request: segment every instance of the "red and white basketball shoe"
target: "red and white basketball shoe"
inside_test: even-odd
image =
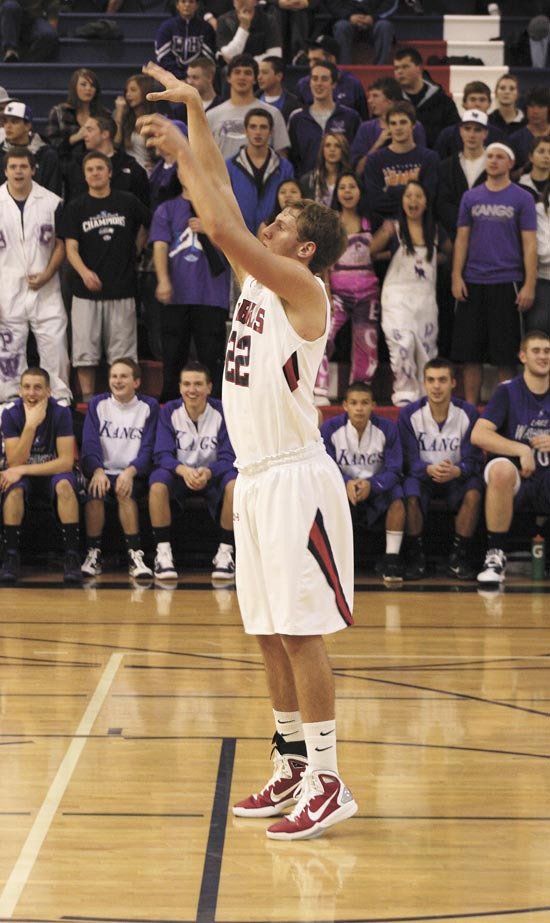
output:
[[[282,813],[283,809],[297,802],[302,778],[307,768],[307,759],[302,756],[291,754],[281,754],[276,748],[273,752],[274,773],[263,789],[258,793],[252,795],[232,807],[234,815],[244,817],[265,817],[274,816]]]
[[[299,800],[291,814],[267,828],[267,836],[272,839],[290,840],[311,838],[319,836],[329,827],[354,815],[358,811],[358,806],[353,797],[351,792],[335,772],[324,770],[317,770],[304,773]]]

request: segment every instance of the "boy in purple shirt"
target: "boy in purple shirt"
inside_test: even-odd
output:
[[[487,361],[498,367],[499,382],[514,376],[520,335],[519,313],[529,310],[534,300],[537,260],[535,203],[529,193],[510,182],[510,172],[514,163],[514,152],[500,141],[487,146],[486,182],[469,190],[463,195],[460,206],[452,272],[452,293],[457,302],[450,358],[464,365],[464,388],[466,400],[475,405],[479,402],[482,379],[482,363]]]
[[[363,121],[354,139],[351,149],[351,156],[352,164],[358,175],[362,175],[368,157],[390,143],[391,137],[387,121],[387,114],[394,104],[403,100],[402,92],[399,84],[393,77],[381,77],[368,86],[368,104],[370,112],[370,118]],[[422,147],[426,147],[426,138],[423,126],[417,120],[413,129],[413,138],[416,145]]]
[[[156,297],[163,305],[161,313],[161,333],[163,368],[163,388],[160,403],[175,399],[178,393],[179,371],[188,358],[192,338],[199,361],[211,371],[215,395],[220,396],[230,290],[230,274],[228,262],[201,231],[201,225],[184,190],[180,196],[161,203],[154,213],[149,238],[153,245],[153,257],[157,280]]]
[[[180,375],[180,398],[166,403],[160,413],[154,449],[154,469],[150,478],[149,511],[156,542],[154,572],[156,580],[170,582],[177,579],[170,542],[171,513],[169,500],[173,499],[183,508],[188,498],[199,495],[205,498],[211,517],[220,523],[220,544],[213,560],[212,579],[232,581],[235,572],[233,526],[233,492],[237,471],[234,465],[235,457],[227,431],[221,402],[211,397],[212,383],[209,370],[199,362],[189,362],[182,369]]]
[[[372,386],[358,380],[348,386],[343,404],[345,412],[326,421],[320,429],[328,453],[339,467],[343,477],[354,521],[364,522],[369,528],[385,513],[386,551],[382,565],[382,576],[385,583],[402,583],[402,570],[399,557],[405,521],[405,512],[401,482],[403,456],[396,425],[391,421],[372,413],[374,404]]]
[[[371,154],[367,159],[363,177],[365,186],[366,197],[370,209],[385,217],[398,218],[403,189],[411,179],[420,182],[429,198],[433,199],[437,190],[439,158],[435,152],[417,145],[414,139],[414,131],[416,120],[414,108],[408,101],[403,100],[394,104],[387,113],[388,128],[391,139],[390,144]]]
[[[443,499],[455,516],[455,532],[453,546],[448,565],[448,573],[459,579],[470,579],[476,574],[469,559],[469,545],[477,524],[481,500],[482,480],[480,475],[482,462],[481,452],[471,444],[470,436],[478,415],[477,408],[451,395],[456,384],[452,363],[442,358],[436,358],[426,363],[424,370],[424,384],[426,396],[409,405],[400,412],[399,430],[403,447],[405,467],[404,493],[406,498],[408,559],[405,571],[405,579],[419,579],[425,575],[426,563],[422,543],[422,532],[431,498]]]
[[[6,467],[0,473],[0,486],[4,527],[5,554],[0,576],[0,584],[12,584],[17,582],[20,570],[19,539],[26,503],[31,498],[45,494],[56,506],[62,530],[65,548],[64,569],[64,582],[70,584],[81,584],[79,549],[79,511],[74,473],[75,445],[70,409],[59,405],[52,397],[48,372],[42,368],[32,367],[22,373],[20,385],[20,396],[13,405],[6,408],[2,415],[2,433],[4,442]]]
[[[531,331],[523,337],[520,347],[519,357],[524,367],[522,374],[499,385],[472,431],[472,442],[493,456],[486,466],[484,476],[487,486],[485,505],[488,545],[484,566],[477,578],[482,585],[498,585],[504,581],[506,564],[506,543],[514,511],[530,511],[540,515],[550,515],[550,337],[543,331]]]

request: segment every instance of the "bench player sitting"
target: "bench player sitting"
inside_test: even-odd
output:
[[[405,468],[404,492],[406,497],[408,559],[405,569],[405,579],[421,579],[426,573],[426,563],[422,542],[423,527],[431,498],[444,499],[455,515],[455,531],[453,545],[448,564],[448,573],[459,579],[472,579],[475,573],[469,558],[469,546],[477,524],[483,486],[481,476],[482,457],[479,449],[473,446],[470,440],[472,429],[479,415],[475,406],[451,395],[456,384],[452,363],[442,358],[435,358],[425,364],[423,376],[426,395],[400,411],[399,427],[403,448]]]
[[[484,476],[487,487],[485,505],[488,547],[483,570],[476,577],[481,584],[501,584],[505,578],[506,556],[506,541],[515,511],[527,511],[542,515],[550,515],[550,338],[546,332],[532,330],[522,338],[519,357],[524,367],[522,374],[498,386],[473,430],[472,442],[493,456],[486,466]]]
[[[144,562],[139,531],[138,499],[147,495],[148,477],[152,468],[152,458],[159,407],[156,400],[138,393],[141,373],[139,365],[131,358],[124,357],[113,362],[109,371],[109,391],[91,399],[84,423],[81,462],[84,474],[90,478],[85,512],[87,543],[87,555],[82,567],[83,573],[93,577],[102,574],[101,540],[105,522],[105,503],[116,503],[127,547],[129,574],[134,579],[152,577],[152,571]]]
[[[61,406],[51,396],[49,372],[41,368],[31,367],[22,373],[20,385],[20,397],[3,411],[1,426],[4,443],[6,467],[0,473],[0,489],[2,495],[5,553],[0,575],[0,583],[11,584],[18,582],[20,568],[19,545],[20,532],[26,505],[38,497],[46,497],[54,503],[61,525],[65,550],[64,563],[64,582],[78,585],[81,581],[79,550],[79,511],[74,473],[75,445],[70,408]]]
[[[171,515],[170,500],[174,499],[184,509],[186,500],[194,495],[204,496],[212,519],[220,523],[220,543],[213,561],[212,578],[220,580],[232,580],[235,574],[233,524],[233,491],[237,472],[233,465],[235,457],[227,432],[221,401],[211,397],[212,383],[209,370],[202,364],[191,360],[180,372],[180,398],[166,403],[160,413],[154,452],[154,469],[150,479],[149,509],[156,542],[154,573],[157,580],[175,580],[177,576],[170,541]]]
[[[343,404],[345,412],[326,421],[321,428],[327,451],[339,466],[345,483],[354,521],[363,521],[369,527],[385,514],[386,536],[386,552],[382,565],[382,574],[384,581],[389,583],[402,582],[402,569],[399,557],[405,522],[405,510],[401,483],[403,456],[397,426],[391,421],[372,413],[374,404],[372,386],[359,381],[348,386]]]

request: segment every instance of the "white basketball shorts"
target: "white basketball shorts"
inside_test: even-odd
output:
[[[271,459],[266,467],[256,473],[239,473],[234,494],[234,525],[236,545],[236,584],[239,603],[246,633],[261,635],[281,634],[306,636],[333,633],[352,623],[354,562],[352,526],[348,500],[340,471],[322,446],[314,445],[298,460]]]

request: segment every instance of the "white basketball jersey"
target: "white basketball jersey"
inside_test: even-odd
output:
[[[319,442],[318,416],[313,401],[313,387],[326,344],[330,319],[330,308],[322,280],[316,278],[326,297],[326,320],[324,334],[315,341],[306,341],[298,335],[288,320],[280,298],[249,275],[245,280],[234,314],[232,328],[227,347],[223,383],[223,405],[228,431],[237,459],[237,467],[242,468],[295,452]]]

